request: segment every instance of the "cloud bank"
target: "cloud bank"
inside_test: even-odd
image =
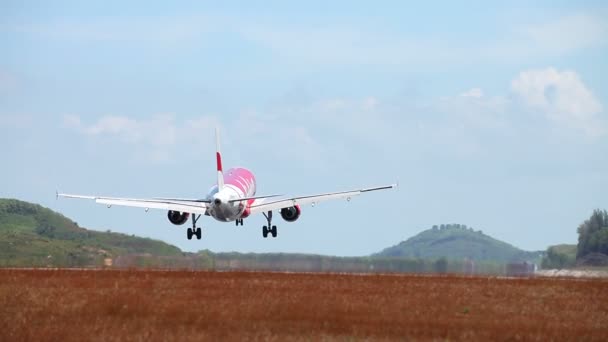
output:
[[[511,89],[525,107],[540,112],[551,122],[564,128],[577,130],[582,132],[589,137],[596,137],[606,134],[605,122],[601,116],[603,109],[602,105],[584,83],[576,72],[568,70],[560,71],[553,68],[540,69],[523,71],[511,82]]]
[[[170,162],[176,153],[192,146],[202,148],[210,142],[199,137],[209,135],[215,127],[226,125],[239,142],[247,141],[247,150],[254,153],[304,162],[319,162],[330,160],[336,155],[347,155],[360,148],[371,148],[394,151],[419,147],[467,158],[476,157],[485,150],[489,141],[494,141],[499,136],[508,139],[525,134],[522,129],[539,134],[554,134],[551,127],[557,127],[563,132],[593,141],[607,133],[603,106],[575,71],[550,68],[523,70],[510,81],[510,88],[506,87],[503,94],[495,95],[486,94],[482,88],[477,87],[449,96],[436,99],[417,108],[406,108],[371,95],[354,98],[333,97],[309,101],[277,104],[268,108],[243,110],[236,116],[221,118],[215,114],[180,120],[176,114],[157,114],[145,119],[122,115],[105,115],[90,123],[84,123],[79,115],[65,115],[63,122],[65,126],[89,138],[131,146],[139,155],[143,151],[153,162]],[[529,122],[537,122],[533,128],[525,128]],[[529,118],[540,118],[540,123]]]

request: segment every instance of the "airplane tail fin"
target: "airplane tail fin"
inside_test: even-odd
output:
[[[220,150],[220,143],[219,128],[216,128],[215,135],[216,133],[216,153],[217,175],[217,182],[218,190],[221,190],[224,186],[224,179],[223,175],[222,162]]]

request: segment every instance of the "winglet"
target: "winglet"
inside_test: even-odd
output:
[[[217,176],[217,180],[218,190],[222,189],[224,185],[224,181],[222,163],[221,155],[220,150],[220,142],[219,127],[216,127],[215,133],[216,135],[216,154]]]

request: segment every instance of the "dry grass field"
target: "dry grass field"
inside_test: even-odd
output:
[[[361,340],[550,340],[605,341],[608,337],[608,281],[571,279],[511,279],[447,276],[313,274],[289,274],[283,273],[116,270],[0,270],[0,340],[4,341],[161,340],[189,341],[194,340]]]

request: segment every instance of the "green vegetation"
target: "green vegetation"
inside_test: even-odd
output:
[[[568,268],[578,266],[605,266],[608,262],[608,213],[604,210],[597,210],[578,227],[579,239],[578,245],[562,245],[550,246],[542,258],[542,252],[527,252],[460,224],[443,224],[424,231],[409,239],[373,255],[365,257],[341,257],[301,254],[277,253],[216,253],[206,250],[195,253],[183,253],[179,248],[160,241],[117,233],[92,231],[82,228],[66,217],[42,206],[12,199],[0,199],[0,267],[31,267],[102,266],[105,258],[112,258],[115,267],[157,267],[229,270],[234,269],[251,269],[285,271],[362,272],[472,273],[501,274],[505,272],[505,265],[524,262],[538,264],[543,268]]]
[[[338,257],[306,254],[284,253],[212,253],[208,251],[202,251],[212,269],[223,270],[246,270],[251,269],[273,271],[324,272],[348,272],[365,273],[378,272],[385,273],[389,272],[406,273],[457,273],[504,274],[504,264],[491,261],[482,261],[471,265],[469,260],[449,260],[445,258],[429,259],[394,257]]]
[[[455,224],[442,225],[428,229],[409,239],[375,254],[376,257],[389,257],[435,259],[443,257],[454,260],[470,259],[476,261],[491,261],[503,263],[528,261],[537,264],[543,252],[526,252],[511,245],[488,236],[479,231],[475,231],[465,225]]]
[[[588,220],[584,221],[578,228],[578,232],[579,236],[577,253],[576,257],[579,261],[587,257],[591,254],[600,254],[605,256],[608,255],[608,211],[596,209]]]
[[[180,249],[160,241],[144,238],[134,237],[123,234],[92,231],[81,228],[73,221],[61,215],[41,206],[13,199],[0,199],[0,266],[25,266],[29,267],[52,266],[75,266],[102,265],[105,258],[134,253],[149,253],[157,255],[167,255],[176,256],[182,254]]]
[[[605,210],[595,209],[589,219],[579,225],[577,229],[579,236],[577,245],[563,244],[549,247],[541,263],[541,267],[545,269],[580,268],[588,269],[590,267],[604,267],[608,266],[608,212]]]
[[[550,246],[547,250],[546,256],[542,260],[541,264],[541,268],[546,269],[558,269],[574,267],[576,262],[577,249],[577,245],[562,244],[560,245]]]
[[[81,228],[72,220],[41,206],[17,200],[0,199],[0,266],[31,267],[101,266],[105,258],[112,258],[114,267],[148,267],[229,270],[259,270],[317,272],[390,272],[494,274],[504,274],[506,262],[535,260],[539,253],[526,252],[460,225],[444,225],[425,231],[410,239],[375,255],[362,257],[341,257],[286,253],[216,253],[206,250],[195,253],[184,253],[178,248],[163,242],[116,233],[92,231]]]

